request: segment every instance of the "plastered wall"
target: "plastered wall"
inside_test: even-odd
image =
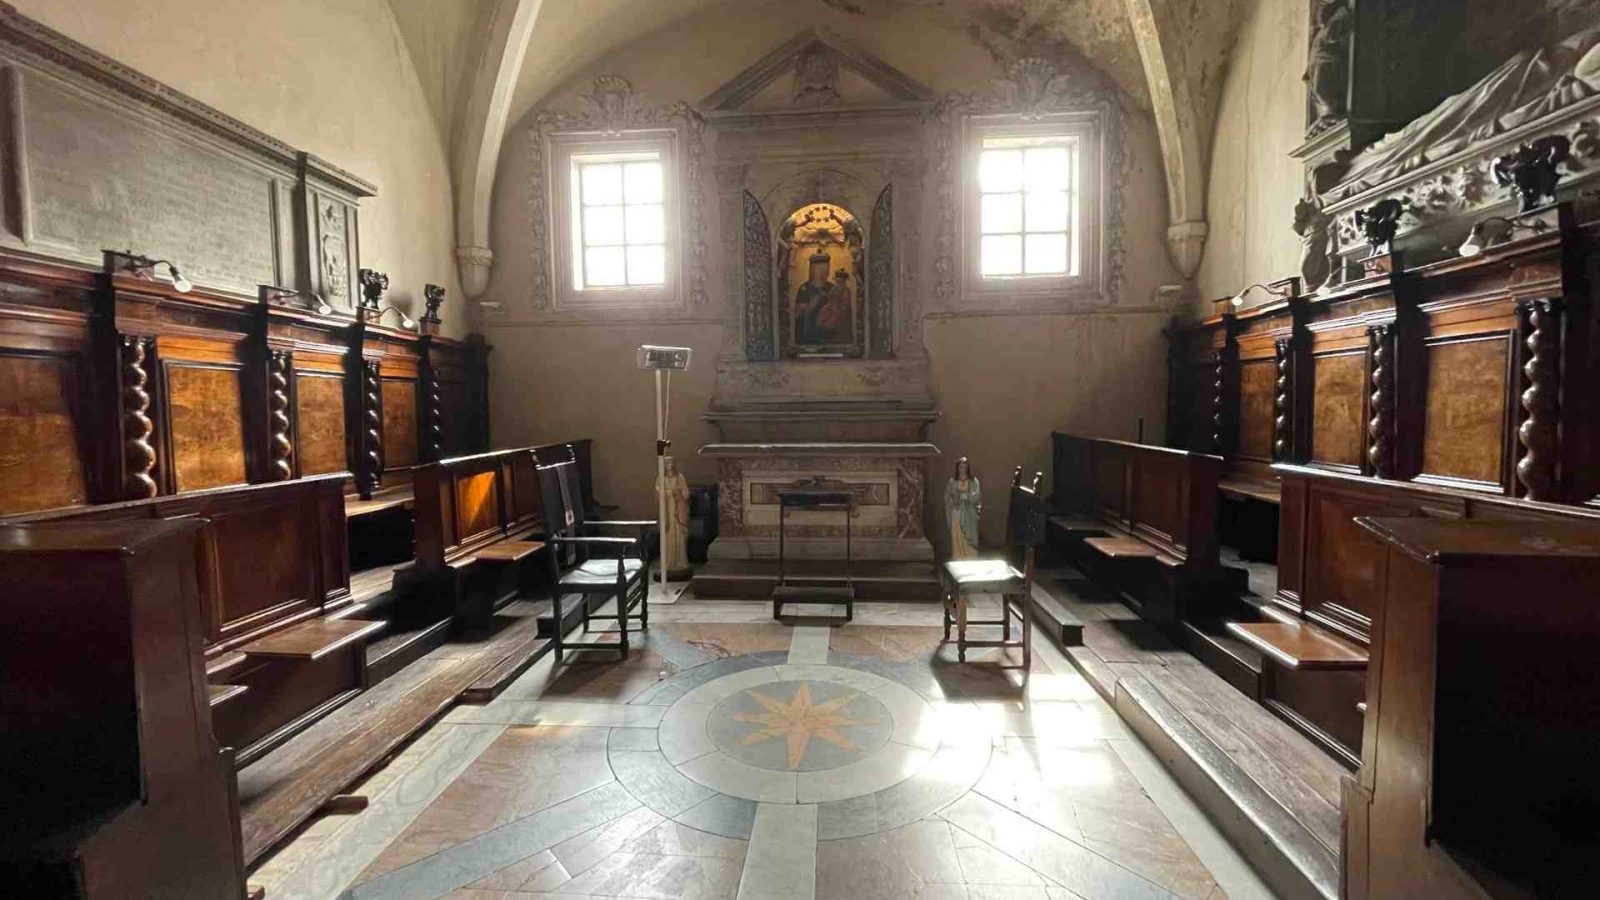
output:
[[[1132,439],[1142,415],[1150,438],[1162,434],[1166,354],[1160,331],[1172,311],[1155,300],[1157,287],[1177,281],[1164,246],[1166,211],[1158,142],[1149,116],[1129,103],[1133,163],[1125,194],[1127,287],[1117,308],[1086,314],[981,315],[938,307],[932,296],[935,224],[926,210],[919,222],[921,269],[916,280],[926,314],[922,337],[932,360],[932,392],[942,417],[929,433],[945,456],[930,463],[930,528],[943,541],[938,503],[948,469],[958,455],[969,455],[990,490],[982,525],[985,540],[999,542],[1004,530],[1004,486],[1017,463],[1048,472],[1049,433],[1053,428]],[[650,377],[634,368],[633,350],[642,342],[693,346],[694,368],[673,380],[673,442],[682,467],[693,484],[715,481],[715,466],[693,452],[718,434],[700,419],[713,395],[716,355],[725,348],[722,319],[729,299],[726,243],[712,222],[709,304],[670,322],[484,325],[493,346],[491,400],[496,444],[509,445],[593,436],[598,497],[638,514],[652,509],[652,398]],[[807,26],[826,26],[938,92],[982,90],[1004,71],[989,50],[966,34],[906,15],[890,21],[831,13],[819,4],[746,2],[721,4],[622,48],[582,71],[543,102],[564,102],[600,74],[622,74],[655,102],[696,102]],[[532,230],[526,121],[509,129],[495,195],[493,227],[496,264],[486,299],[509,307],[526,303]]]
[[[387,2],[380,0],[19,0],[13,4],[20,12],[135,69],[298,148],[309,151],[378,185],[379,195],[362,203],[361,262],[391,275],[391,298],[403,307],[420,311],[424,283],[444,284],[452,299],[443,310],[446,334],[461,335],[468,329],[454,264],[451,186],[446,154],[428,102]]]

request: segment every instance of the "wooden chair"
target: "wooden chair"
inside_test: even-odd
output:
[[[553,643],[557,661],[562,661],[565,649],[617,651],[620,660],[626,660],[629,650],[629,621],[638,620],[641,629],[648,629],[648,599],[651,560],[649,538],[657,523],[653,520],[587,520],[582,499],[576,455],[568,445],[564,461],[546,463],[549,450],[534,451],[550,542],[558,552],[549,554],[555,624]],[[567,640],[562,598],[567,594],[581,594],[583,626],[586,633],[593,619],[618,621],[617,641],[600,640],[576,642]],[[600,614],[593,611],[592,597],[612,598],[616,604],[615,613]],[[634,530],[635,536],[598,535],[591,532],[599,530]]]
[[[1019,465],[1015,470],[1010,492],[1006,536],[1007,557],[1020,551],[1022,569],[1016,569],[1009,557],[945,561],[940,571],[944,605],[944,640],[949,642],[952,623],[956,624],[958,659],[964,663],[967,647],[1022,647],[1024,672],[1031,667],[1031,630],[1030,599],[1034,575],[1035,552],[1045,537],[1046,507],[1038,492],[1043,473],[1035,473],[1030,486],[1022,485],[1023,469]],[[967,597],[975,594],[997,594],[1001,596],[1001,618],[997,620],[972,620],[968,618]],[[1002,627],[1001,640],[968,640],[966,631],[970,625]],[[1020,618],[1022,633],[1020,642],[1011,640],[1012,615]]]

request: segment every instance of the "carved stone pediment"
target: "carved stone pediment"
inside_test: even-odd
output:
[[[699,104],[699,109],[709,117],[761,114],[805,113],[832,108],[872,108],[927,105],[935,99],[933,91],[869,53],[826,29],[809,27],[715,91]]]

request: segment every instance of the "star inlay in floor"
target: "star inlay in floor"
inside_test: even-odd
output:
[[[782,681],[749,688],[732,695],[717,706],[708,723],[714,741],[727,755],[758,768],[795,771],[818,771],[848,764],[881,747],[894,727],[892,718],[880,700],[848,686],[818,681]]]

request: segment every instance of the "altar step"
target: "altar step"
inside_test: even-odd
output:
[[[938,602],[940,597],[937,570],[932,563],[865,561],[854,561],[849,569],[858,601],[917,602]],[[778,566],[775,560],[723,560],[710,561],[697,568],[691,582],[695,597],[703,599],[768,600],[778,583]],[[787,562],[788,584],[802,586],[835,587],[844,585],[845,562],[839,560],[805,560]]]

